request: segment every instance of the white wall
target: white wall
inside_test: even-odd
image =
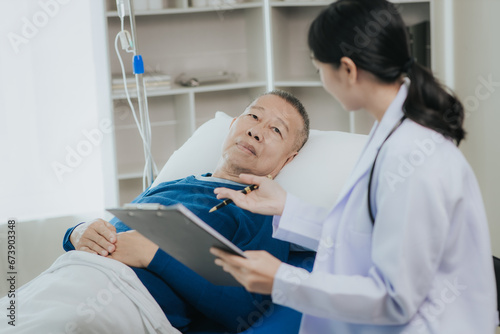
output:
[[[468,132],[467,140],[461,145],[462,150],[475,172],[481,188],[489,222],[493,253],[500,256],[500,147],[498,138],[500,122],[500,46],[498,34],[500,33],[500,0],[435,0],[434,4],[436,17],[433,22],[436,30],[434,45],[437,74],[446,84],[453,88],[464,104],[466,109],[465,127]]]
[[[98,216],[101,212],[89,212],[84,215],[78,216],[65,216],[47,219],[38,219],[34,221],[24,221],[16,226],[16,250],[15,259],[16,285],[18,288],[27,283],[49,267],[58,257],[64,253],[62,246],[62,238],[64,234],[69,227],[74,226],[76,222],[88,221]],[[10,288],[10,283],[5,279],[7,272],[11,272],[7,259],[7,254],[3,248],[0,252],[0,298],[4,297],[8,292]],[[9,229],[7,224],[0,224],[0,247],[4,247],[8,243],[7,239]]]
[[[494,254],[500,257],[500,147],[498,140],[500,121],[500,45],[499,41],[500,25],[500,0],[453,0],[454,20],[454,52],[455,90],[464,103],[467,111],[465,126],[468,132],[468,137],[462,146],[462,150],[476,173],[481,188],[489,222],[492,248]],[[500,327],[495,332],[500,334]]]
[[[60,216],[100,210],[116,202],[116,183],[113,176],[114,171],[113,142],[111,131],[112,122],[107,65],[106,34],[103,3],[99,1],[55,0],[25,0],[21,1],[2,1],[0,15],[0,141],[1,162],[0,167],[0,224],[5,224],[8,217],[24,220]]]
[[[465,125],[470,135],[464,144],[463,151],[476,172],[482,191],[490,225],[490,231],[492,238],[492,247],[495,254],[500,256],[500,148],[499,142],[500,110],[500,22],[499,18],[500,10],[500,0],[455,0],[456,35],[455,46],[456,59],[455,64],[456,76],[455,80],[457,93],[461,96],[466,106],[468,113]]]

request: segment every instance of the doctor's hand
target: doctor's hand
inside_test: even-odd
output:
[[[225,199],[230,198],[239,207],[255,213],[266,215],[281,215],[284,209],[286,198],[286,191],[276,182],[267,177],[264,177],[247,174],[240,174],[239,176],[242,182],[249,184],[255,184],[260,187],[246,195],[238,191],[225,188],[216,188],[214,191],[218,199]]]
[[[215,261],[217,265],[222,266],[224,271],[229,272],[239,282],[244,286],[247,291],[262,294],[271,294],[275,276],[282,262],[267,252],[265,251],[245,251],[246,259],[239,256],[230,254],[217,248],[209,248],[211,253],[218,257]]]
[[[132,267],[143,268],[147,268],[154,257],[159,247],[154,243],[136,231],[131,229],[130,231],[118,233],[117,237],[118,237],[116,244],[116,250],[107,257],[114,259]]]
[[[78,225],[72,232],[70,236],[70,242],[72,243],[76,250],[89,252],[95,254],[106,256],[114,251],[117,238],[116,229],[112,224],[102,219],[96,219],[96,220]]]

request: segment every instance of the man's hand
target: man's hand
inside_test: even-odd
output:
[[[70,242],[72,243],[76,250],[84,251],[104,256],[106,256],[116,250],[115,244],[117,240],[116,228],[113,225],[106,221],[101,219],[97,219],[93,221],[81,224],[74,229],[70,236]]]
[[[131,267],[144,268],[148,267],[148,266],[154,257],[159,247],[154,243],[136,231],[132,230],[127,232],[117,233],[118,240],[116,243],[116,250],[108,256],[108,257],[119,261]]]

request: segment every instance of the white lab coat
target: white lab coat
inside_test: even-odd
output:
[[[281,264],[274,281],[272,295],[273,301],[304,313],[300,334],[384,333],[454,333],[494,333],[498,321],[494,277],[487,221],[478,185],[472,170],[461,153],[453,143],[435,132],[407,119],[384,144],[378,158],[372,184],[372,206],[376,220],[374,228],[368,214],[367,197],[369,173],[377,151],[392,128],[403,115],[402,106],[407,94],[409,80],[406,79],[399,92],[379,123],[375,124],[363,151],[333,210],[329,213],[301,202],[288,193],[283,216],[273,218],[274,237],[318,250],[312,274],[287,264]]]

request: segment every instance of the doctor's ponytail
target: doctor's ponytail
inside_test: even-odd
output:
[[[331,4],[319,14],[310,26],[308,38],[308,43],[314,58],[323,63],[328,63],[338,69],[342,57],[348,57],[355,63],[357,67],[373,74],[382,82],[393,83],[407,75],[411,81],[407,98],[404,103],[404,112],[408,118],[421,125],[436,131],[455,141],[457,146],[465,136],[465,132],[462,126],[464,119],[464,109],[457,97],[442,86],[429,70],[414,61],[411,55],[408,34],[404,23],[395,5],[385,0],[340,0]]]
[[[454,94],[446,91],[444,87],[440,84],[429,70],[416,62],[408,71],[408,76],[411,81],[407,98],[404,103],[404,111],[407,117],[411,119],[417,123],[434,130],[455,141],[458,146],[465,137],[465,130],[463,129],[464,113],[463,105]]]

